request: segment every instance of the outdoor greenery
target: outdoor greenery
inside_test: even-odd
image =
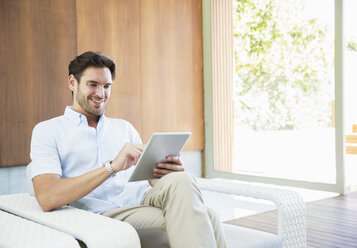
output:
[[[357,52],[357,43],[353,41],[351,41],[347,43],[347,48],[348,50],[353,52]]]
[[[327,24],[323,23],[316,19],[306,19],[303,14],[305,0],[234,0],[233,12],[234,26],[235,72],[235,119],[238,125],[248,126],[254,130],[286,130],[310,127],[326,127],[331,126],[331,102],[333,92],[331,88],[333,71],[333,41],[329,38]]]

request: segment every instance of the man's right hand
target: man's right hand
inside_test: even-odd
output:
[[[32,179],[37,200],[39,204],[44,211],[50,211],[56,208],[78,200],[92,191],[106,180],[107,180],[109,176],[108,172],[104,166],[96,169],[79,176],[70,178],[61,178],[61,176],[57,174],[42,174],[37,176]],[[112,168],[116,172],[127,169],[136,164],[146,145],[138,144],[134,144],[126,143],[115,159],[111,163]]]
[[[143,144],[139,144],[125,143],[125,144],[117,156],[112,162],[111,165],[114,171],[114,172],[118,172],[122,170],[125,170],[135,165],[139,159],[146,146]]]

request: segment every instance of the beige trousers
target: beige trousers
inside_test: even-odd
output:
[[[160,228],[165,227],[171,248],[207,248],[214,247],[225,248],[226,246],[222,227],[220,222],[213,212],[205,206],[200,192],[193,177],[183,172],[178,172],[169,174],[160,179],[146,194],[141,206],[119,208],[107,211],[102,215],[104,215],[130,223],[136,228],[145,228],[149,227]]]

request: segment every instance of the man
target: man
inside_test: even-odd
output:
[[[130,123],[124,120],[108,118],[104,115],[104,108],[110,96],[111,89],[115,75],[115,64],[111,59],[99,53],[85,52],[69,63],[68,85],[73,95],[73,105],[65,109],[64,115],[40,123],[34,127],[31,144],[31,175],[37,200],[43,211],[49,211],[66,204],[128,222],[136,228],[165,228],[171,247],[225,247],[223,235],[220,224],[212,213],[205,208],[199,191],[192,177],[185,173],[179,156],[166,157],[170,163],[158,163],[153,172],[158,179],[136,182],[127,182],[144,148],[138,133]]]

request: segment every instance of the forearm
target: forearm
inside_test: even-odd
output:
[[[70,203],[80,199],[92,191],[110,177],[110,174],[104,166],[89,172],[77,177],[62,179],[58,174],[46,174],[37,176],[32,179],[37,200],[41,207],[45,211],[50,211],[56,208]],[[116,173],[122,170],[125,170],[136,164],[145,146],[141,144],[134,144],[126,143],[115,159],[111,161],[111,166],[114,172]]]
[[[89,193],[101,184],[110,177],[110,175],[104,166],[77,177],[70,178],[66,178],[62,179],[58,175],[54,176],[48,175],[41,175],[33,179],[35,188],[36,197],[41,207],[45,211],[50,211],[56,208],[70,203],[80,199]]]

